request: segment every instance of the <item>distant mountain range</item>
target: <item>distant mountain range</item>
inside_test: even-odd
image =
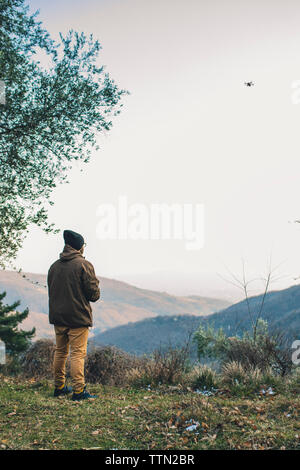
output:
[[[144,320],[113,328],[94,336],[92,343],[96,346],[103,345],[114,345],[121,349],[130,353],[139,355],[148,354],[160,346],[164,347],[168,345],[177,346],[182,346],[189,336],[189,333],[195,331],[199,325],[201,320],[199,317],[192,315],[175,315],[173,316],[159,316],[152,318],[148,318]],[[195,357],[195,347],[194,350]]]
[[[291,336],[300,336],[300,285],[295,285],[282,290],[271,291],[266,295],[262,310],[262,318],[268,321],[269,326],[273,330],[280,330]],[[254,317],[259,311],[262,304],[263,295],[256,295],[249,299],[250,316],[249,316],[247,301],[238,302],[221,311],[210,316],[207,320],[217,328],[223,327],[226,332],[231,335],[240,334],[249,329],[251,325],[250,314]]]
[[[96,335],[93,339],[95,345],[111,344],[131,353],[140,354],[147,354],[157,347],[171,343],[178,346],[182,345],[187,338],[189,331],[195,332],[200,324],[210,324],[216,329],[222,327],[227,335],[232,336],[236,334],[240,335],[251,328],[247,302],[244,300],[211,315],[199,318],[192,316],[169,317],[163,316],[147,319],[130,324],[116,327]],[[262,318],[268,321],[271,330],[280,330],[292,339],[300,338],[300,286],[296,285],[287,289],[269,292],[266,296],[262,310]],[[262,304],[262,294],[249,298],[249,306],[251,314],[255,317],[259,311]],[[195,357],[195,347],[192,351]]]
[[[111,328],[157,316],[189,315],[200,316],[212,314],[231,304],[227,301],[209,297],[189,296],[185,297],[170,295],[168,293],[138,288],[124,282],[103,277],[99,277],[101,293],[101,300],[93,304],[94,327],[91,332],[97,334]],[[53,336],[53,328],[48,322],[48,295],[47,288],[43,287],[46,283],[46,275],[29,273],[19,273],[12,271],[1,270],[0,275],[0,292],[6,291],[7,295],[4,300],[6,304],[21,300],[20,311],[28,307],[30,312],[29,316],[22,324],[22,329],[28,329],[35,325],[37,329],[37,338]]]

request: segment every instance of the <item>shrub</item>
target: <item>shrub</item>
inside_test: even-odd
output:
[[[288,349],[283,346],[283,338],[279,335],[274,335],[264,334],[266,335],[259,336],[255,342],[252,338],[245,337],[240,339],[235,337],[229,339],[229,345],[224,356],[223,362],[230,362],[234,361],[243,364],[244,368],[250,370],[256,367],[263,371],[266,371],[271,368],[273,372],[283,376],[290,372],[292,366],[291,355]]]
[[[134,368],[130,369],[126,372],[126,380],[127,384],[136,387],[144,387],[148,385],[151,385],[153,382],[151,378],[151,367],[150,369],[148,362],[143,368],[139,367]]]
[[[214,330],[212,326],[208,325],[207,324],[206,328],[201,324],[196,331],[193,336],[193,342],[195,342],[197,346],[197,352],[198,360],[200,361],[204,358],[222,358],[226,352],[229,344],[228,342],[228,338],[225,334],[222,328],[216,331]]]
[[[128,383],[132,385],[137,387],[149,385],[154,386],[165,384],[170,385],[180,384],[183,380],[183,376],[182,371],[173,369],[173,367],[167,366],[161,362],[154,360],[149,359],[142,368],[140,367],[128,371],[127,375]]]
[[[222,365],[231,362],[242,364],[245,369],[251,370],[256,367],[263,371],[271,367],[274,372],[282,376],[290,372],[292,368],[291,352],[289,347],[287,347],[285,337],[280,333],[269,334],[266,322],[262,320],[257,323],[254,337],[247,333],[242,337],[227,337],[224,333],[222,329],[215,331],[209,325],[206,329],[201,325],[194,335],[194,341],[197,343],[198,355],[199,360],[204,357],[219,359]]]
[[[288,388],[292,393],[299,394],[300,392],[300,367],[295,367],[292,372],[289,378],[288,384]]]
[[[204,364],[203,366],[199,366],[194,368],[190,376],[190,382],[193,389],[198,389],[202,390],[205,389],[209,390],[218,388],[219,382],[218,375],[214,370]]]
[[[283,391],[285,386],[287,382],[287,376],[283,376],[279,375],[270,368],[267,368],[262,372],[261,385],[262,388],[266,389],[270,387],[277,393]]]
[[[175,348],[170,345],[166,348],[159,348],[154,351],[152,356],[153,360],[148,365],[148,369],[150,365],[152,381],[157,384],[159,383],[166,384],[175,384],[180,382],[186,372],[190,370],[188,346],[184,346],[180,348]]]
[[[19,357],[14,355],[6,354],[6,360],[5,364],[1,365],[0,366],[0,373],[7,376],[14,375],[18,375],[22,370],[22,368]]]
[[[53,369],[52,367],[55,348],[55,345],[53,341],[49,339],[40,339],[32,344],[32,345],[29,349],[25,354],[22,360],[22,370],[23,374],[27,377],[42,378],[53,378]]]
[[[88,354],[85,366],[85,376],[87,381],[91,383],[99,383],[109,385],[116,385],[118,386],[126,384],[127,380],[127,372],[132,369],[143,364],[143,360],[127,353],[113,346],[102,346],[97,348],[92,352]]]
[[[283,391],[286,384],[286,378],[278,375],[270,368],[262,370],[257,367],[246,367],[242,364],[233,360],[223,365],[222,369],[221,378],[223,385],[227,386],[233,394],[248,394],[257,393],[271,388],[273,392],[278,393]]]
[[[138,386],[167,384],[170,385],[178,384],[183,382],[186,373],[190,371],[189,354],[188,343],[180,348],[175,348],[170,345],[164,348],[160,347],[156,349],[148,359],[143,361],[142,368],[141,366],[131,371],[127,374],[128,382],[133,385]]]
[[[227,363],[223,365],[222,370],[221,377],[222,375],[222,381],[224,384],[229,386],[234,385],[243,384],[247,383],[247,374],[245,370],[245,369],[241,363],[234,361]]]
[[[126,371],[131,368],[141,364],[141,360],[122,351],[112,346],[105,346],[98,348],[87,355],[85,363],[85,374],[87,382],[94,383],[98,383],[114,385],[121,385],[125,383],[126,379]],[[55,349],[55,345],[53,341],[49,339],[42,339],[35,342],[30,348],[24,356],[22,362],[22,371],[25,377],[36,378],[53,378],[53,362]],[[71,368],[68,358],[66,370],[68,376]]]

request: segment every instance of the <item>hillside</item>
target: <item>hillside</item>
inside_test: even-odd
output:
[[[169,340],[174,344],[182,345],[191,329],[195,331],[201,321],[208,322],[216,328],[222,327],[228,335],[241,334],[251,327],[248,312],[247,301],[242,301],[218,312],[205,317],[197,318],[188,315],[182,316],[165,317],[160,316],[155,318],[145,319],[132,324],[123,325],[98,334],[94,338],[95,344],[113,344],[128,352],[138,354],[147,354],[161,344],[167,344]],[[266,297],[262,311],[262,317],[267,320],[272,329],[283,331],[293,337],[300,335],[300,286],[296,285],[287,289],[269,292]],[[262,299],[262,295],[249,298],[250,311],[254,314],[259,311]]]
[[[229,305],[228,301],[206,297],[191,296],[187,297],[180,297],[161,292],[138,288],[124,282],[99,276],[101,292],[101,300],[93,304],[94,320],[94,332],[100,332],[130,322],[134,322],[159,315],[181,315],[185,314],[199,316],[211,314]],[[42,285],[46,285],[46,275],[24,273],[32,282],[28,281],[17,272],[1,270],[0,275],[0,292],[6,291],[7,295],[5,299],[5,303],[12,303],[17,300],[22,300],[19,309],[29,308],[31,314],[22,324],[23,329],[37,326],[37,338],[42,337],[53,336],[52,327],[48,322],[48,298],[47,289]]]
[[[300,336],[300,285],[295,285],[286,289],[273,291],[270,291],[266,296],[262,310],[262,316],[268,323],[273,330],[282,330],[292,336]],[[210,316],[207,320],[217,328],[223,327],[226,332],[231,335],[240,334],[251,326],[248,310],[247,302],[244,300],[233,305],[217,313]],[[250,297],[249,302],[250,311],[254,316],[259,311],[262,300],[262,295]]]
[[[159,316],[147,319],[137,322],[119,326],[96,335],[93,339],[94,345],[114,345],[127,352],[139,355],[148,354],[160,346],[165,346],[172,343],[172,346],[183,345],[191,331],[194,332],[197,328],[199,324],[199,318],[191,315],[182,315],[180,316]],[[193,350],[195,354],[195,346]]]

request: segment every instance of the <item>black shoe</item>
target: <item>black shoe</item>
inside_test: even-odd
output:
[[[66,395],[72,392],[72,388],[65,385],[62,389],[59,389],[55,388],[54,393],[54,397],[58,397],[62,395]]]
[[[91,395],[86,389],[86,384],[82,392],[78,393],[73,392],[72,399],[72,400],[77,401],[83,400],[86,399],[94,399],[99,397],[96,395]]]

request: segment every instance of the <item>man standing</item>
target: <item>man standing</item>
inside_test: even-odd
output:
[[[87,349],[88,329],[93,324],[92,311],[90,303],[97,301],[100,297],[99,281],[96,276],[93,265],[83,257],[84,245],[84,240],[81,235],[70,230],[65,230],[63,234],[65,245],[59,259],[51,265],[47,277],[49,300],[49,322],[54,325],[56,340],[54,359],[54,375],[55,385],[54,396],[66,395],[72,391],[65,383],[65,371],[67,358],[70,346],[71,354],[70,361],[73,391],[72,400],[79,400],[96,397],[89,394],[86,388],[84,376],[84,361]]]

